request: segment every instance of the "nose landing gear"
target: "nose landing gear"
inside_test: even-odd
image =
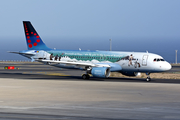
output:
[[[150,74],[151,73],[146,73],[147,76],[146,81],[149,82],[151,81]]]

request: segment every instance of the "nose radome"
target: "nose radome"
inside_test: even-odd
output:
[[[165,65],[166,70],[170,70],[172,68],[171,63],[170,65],[167,61],[166,63],[166,67]]]

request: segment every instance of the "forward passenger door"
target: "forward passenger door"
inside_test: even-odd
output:
[[[143,66],[147,66],[148,55],[143,55],[142,64]]]

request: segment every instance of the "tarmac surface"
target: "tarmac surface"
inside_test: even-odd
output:
[[[154,119],[163,120],[180,120],[180,80],[162,79],[154,79],[150,82],[146,82],[145,79],[135,78],[114,78],[104,79],[92,78],[89,80],[82,80],[81,76],[84,72],[80,70],[73,70],[58,68],[46,65],[33,63],[0,63],[0,119],[5,120],[54,120],[125,120],[150,120]],[[18,69],[12,70],[5,70],[4,66],[14,66]],[[179,66],[174,66],[170,72],[179,72],[180,68]]]

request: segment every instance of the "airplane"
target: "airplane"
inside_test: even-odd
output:
[[[107,78],[109,77],[111,72],[118,72],[124,74],[122,75],[131,76],[137,76],[139,72],[140,73],[146,73],[147,76],[146,80],[147,82],[151,81],[150,74],[151,73],[163,72],[167,71],[171,69],[171,65],[166,61],[159,55],[151,53],[145,52],[134,52],[112,51],[92,51],[86,50],[88,51],[82,50],[60,50],[52,49],[46,46],[46,45],[41,38],[32,25],[30,21],[23,21],[23,23],[25,34],[27,46],[28,50],[25,50],[17,52],[9,52],[19,54],[28,58],[32,60],[32,61],[36,61],[41,62],[45,64],[54,66],[62,68],[62,67],[69,68],[81,69],[87,72],[81,76],[84,79],[89,79],[90,75],[94,77],[103,78]]]

